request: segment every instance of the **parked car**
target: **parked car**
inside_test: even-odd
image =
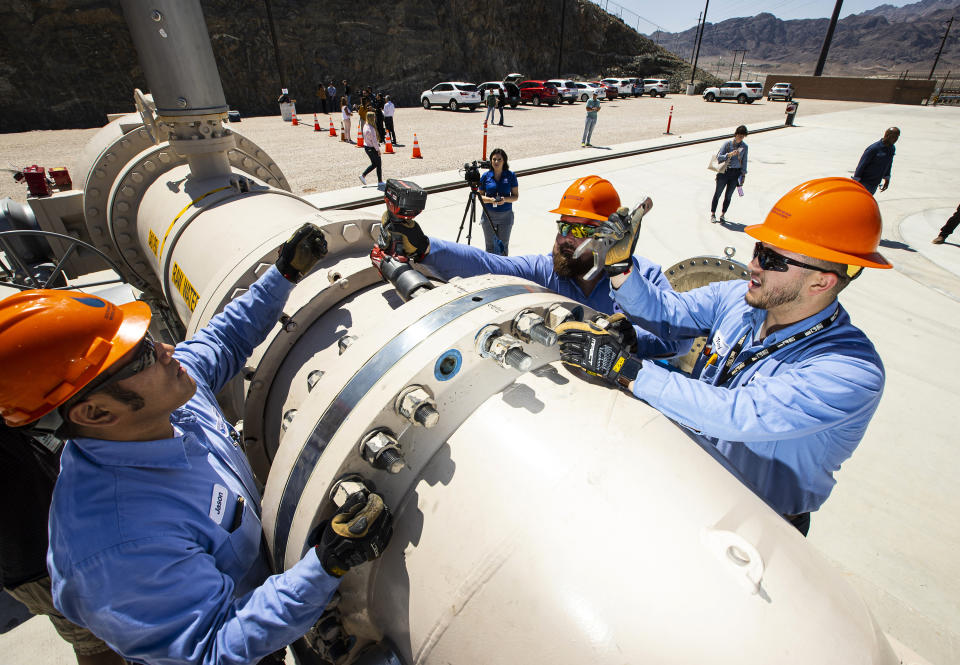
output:
[[[516,108],[521,100],[520,90],[515,84],[492,81],[493,82],[484,82],[478,85],[477,87],[482,99],[485,99],[488,90],[494,89],[499,90],[501,95],[505,96],[506,102],[511,108]]]
[[[652,78],[643,80],[643,87],[644,93],[648,94],[652,97],[659,95],[661,97],[665,97],[669,90],[669,81],[666,79],[657,79]]]
[[[609,85],[600,81],[592,81],[590,82],[602,88],[606,91],[606,100],[613,100],[617,98],[618,94],[617,87]],[[603,97],[601,94],[600,96],[601,100]]]
[[[642,79],[632,77],[625,79],[631,83],[631,94],[636,97],[643,95],[644,91],[644,87]]]
[[[575,82],[571,80],[559,79],[547,80],[547,84],[550,84],[557,88],[558,93],[560,96],[560,103],[566,102],[572,104],[578,99],[578,91]]]
[[[429,109],[434,105],[447,107],[452,111],[457,111],[462,105],[472,111],[479,107],[482,102],[480,94],[475,84],[464,82],[442,82],[421,94],[421,104],[424,109]]]
[[[518,86],[521,96],[521,103],[531,103],[537,107],[543,102],[552,105],[560,100],[560,98],[556,88],[548,83],[544,80],[527,80],[519,83]]]
[[[767,93],[767,100],[769,101],[775,98],[782,99],[787,102],[791,101],[794,94],[794,91],[791,84],[787,82],[781,82],[773,85]]]
[[[619,96],[628,96],[633,94],[633,84],[628,79],[616,78],[606,78],[601,80],[602,83],[614,88]]]
[[[589,100],[594,92],[596,92],[598,96],[598,100],[603,100],[608,98],[608,88],[603,84],[592,82],[573,82],[577,90],[578,98],[580,101],[585,102]]]
[[[509,73],[504,77],[503,82],[516,84],[525,79],[525,75],[518,73]]]
[[[757,99],[762,98],[762,84],[758,82],[728,81],[717,87],[710,87],[705,90],[703,94],[704,100],[709,102],[716,101],[720,101],[724,99],[734,99],[739,103],[752,103]]]

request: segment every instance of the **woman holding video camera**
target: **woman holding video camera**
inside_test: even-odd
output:
[[[519,198],[517,177],[509,168],[507,155],[502,148],[494,148],[490,154],[490,169],[482,175],[478,188],[479,195],[483,205],[481,227],[484,233],[487,252],[504,256],[508,255],[508,246],[514,220],[512,205]]]

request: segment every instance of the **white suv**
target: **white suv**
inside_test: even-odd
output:
[[[643,79],[643,92],[650,95],[652,97],[659,95],[661,97],[665,97],[669,90],[669,81],[666,79]]]
[[[767,100],[769,101],[775,98],[780,98],[787,102],[791,101],[794,93],[793,89],[790,83],[786,82],[781,82],[773,85],[767,93]]]
[[[421,104],[424,109],[430,109],[432,105],[445,106],[452,111],[456,111],[462,106],[466,106],[472,111],[481,106],[480,92],[475,84],[466,82],[442,82],[421,94]]]
[[[633,94],[633,84],[629,79],[613,78],[606,78],[601,80],[601,82],[614,88],[617,92],[619,96],[627,96]]]
[[[758,82],[728,81],[717,87],[711,87],[706,89],[703,94],[704,100],[709,102],[718,101],[725,99],[734,99],[739,103],[748,103],[752,104],[755,100],[762,98],[762,84]]]
[[[545,82],[555,87],[560,97],[560,103],[566,102],[572,105],[577,99],[579,92],[574,81],[562,79],[552,79]]]

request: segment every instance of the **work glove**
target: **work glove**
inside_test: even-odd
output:
[[[644,214],[652,208],[652,201],[648,196],[631,214],[625,206],[619,209],[609,216],[608,220],[600,224],[599,230],[595,237],[608,237],[614,241],[612,245],[607,251],[604,263],[604,271],[611,276],[629,272],[633,266],[632,259],[638,239],[638,235]]]
[[[555,327],[558,337],[562,362],[603,379],[608,382],[629,389],[629,383],[635,379],[642,365],[641,359],[633,358],[621,334],[617,329],[622,323],[615,322],[613,327],[604,328],[596,322],[587,322],[567,321]]]
[[[622,313],[617,313],[611,316],[605,317],[599,314],[594,320],[599,327],[614,333],[620,337],[623,349],[631,354],[636,353],[638,340],[636,329],[629,319]]]
[[[379,243],[384,252],[395,256],[402,255],[420,262],[429,251],[430,245],[428,237],[424,234],[419,224],[414,220],[407,220],[388,218],[386,214],[381,230],[381,235]]]
[[[327,254],[328,248],[326,240],[320,228],[311,223],[307,223],[302,226],[280,247],[275,265],[287,280],[293,283],[297,283]]]
[[[372,492],[362,491],[351,495],[330,521],[322,525],[322,534],[315,548],[324,570],[336,577],[342,577],[351,567],[379,558],[387,546],[392,535],[392,515],[380,495]]]

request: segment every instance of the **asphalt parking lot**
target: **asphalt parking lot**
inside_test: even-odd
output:
[[[369,163],[364,151],[328,135],[329,123],[332,118],[339,134],[339,114],[317,115],[322,132],[313,132],[313,110],[298,104],[300,126],[294,127],[275,116],[249,118],[231,126],[259,145],[281,166],[295,194],[310,194],[360,185],[357,176]],[[784,102],[760,100],[748,106],[732,102],[706,103],[701,97],[676,94],[661,98],[628,98],[603,102],[593,137],[594,148],[583,148],[584,153],[601,152],[612,145],[662,136],[666,129],[670,108],[674,107],[671,131],[675,136],[711,129],[730,129],[740,124],[770,124],[784,120]],[[384,177],[407,177],[456,169],[465,162],[481,158],[484,111],[451,110],[412,108],[398,108],[394,125],[402,145],[395,155],[384,155]],[[511,158],[531,157],[580,149],[586,104],[577,104],[525,106],[505,110],[505,126],[491,125],[488,129],[488,149],[501,146]],[[0,135],[0,153],[10,165],[67,166],[76,181],[82,175],[76,172],[82,148],[99,129],[39,131]],[[796,123],[802,125],[804,116],[866,107],[865,103],[801,99]],[[9,196],[21,202],[26,196],[26,187],[9,178],[0,178],[0,198]],[[423,159],[411,159],[414,131],[418,137]],[[356,114],[351,138],[356,139]],[[877,127],[878,139],[883,128]]]

